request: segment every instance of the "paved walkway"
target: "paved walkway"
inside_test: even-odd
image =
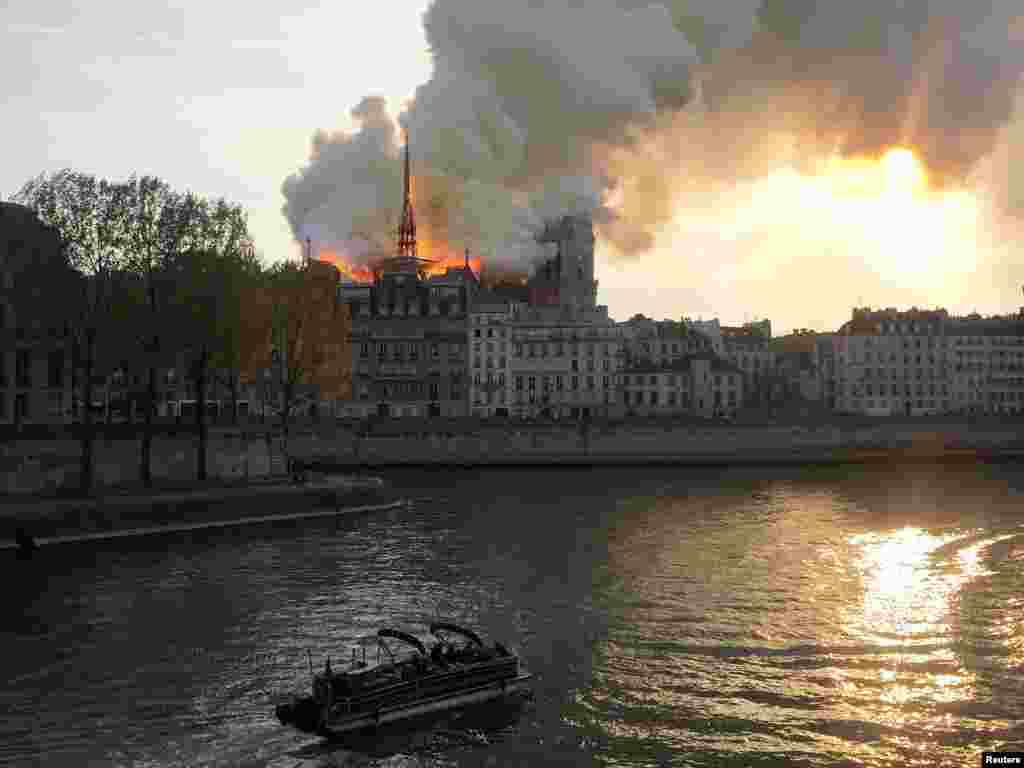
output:
[[[267,515],[234,517],[190,523],[178,523],[122,529],[107,531],[40,537],[34,539],[36,546],[76,543],[153,535],[162,535],[171,533],[265,523],[279,521],[318,518],[374,511],[384,511],[408,506],[411,502],[403,499],[388,503],[284,513],[278,513]],[[0,550],[17,548],[13,540],[0,541]]]
[[[288,503],[289,511],[281,514],[304,516],[309,512],[297,509],[296,504],[315,505],[321,509],[326,502],[332,509],[328,514],[336,514],[346,502],[392,502],[396,497],[385,489],[379,480],[369,488],[364,485],[332,487],[315,483],[295,484],[283,478],[272,478],[262,482],[253,482],[243,485],[213,485],[203,488],[164,488],[145,493],[135,489],[86,498],[49,498],[6,496],[0,500],[0,538],[12,537],[19,526],[35,537],[104,537],[121,531],[149,529],[172,530],[169,526],[203,526],[230,524],[236,521],[256,522],[260,519],[251,515],[253,504],[247,500],[263,502],[269,497],[295,500]],[[374,494],[367,498],[366,489]]]

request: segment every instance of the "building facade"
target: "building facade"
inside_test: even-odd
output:
[[[449,269],[445,274],[427,278],[413,263],[399,261],[383,267],[373,284],[344,283],[339,286],[339,299],[349,305],[352,321],[350,340],[353,357],[353,400],[339,405],[340,417],[363,418],[374,415],[419,417],[436,416],[454,417],[466,415],[468,408],[466,327],[470,302],[478,287],[475,275],[467,268]]]
[[[1024,409],[1024,315],[952,317],[944,310],[857,309],[835,338],[837,410],[878,415],[913,415],[962,412],[985,413],[1013,413]]]
[[[920,415],[952,411],[952,372],[949,340],[946,333],[949,317],[945,310],[928,311],[912,310],[901,312],[894,309],[881,310],[855,309],[850,321],[844,324],[836,338],[837,386],[837,410],[876,415]]]
[[[18,318],[12,297],[15,286],[15,272],[20,265],[59,258],[60,246],[57,234],[42,223],[30,208],[10,203],[0,203],[0,423],[60,423],[70,419],[73,412],[71,350],[68,334],[59,328],[44,327],[41,323],[30,323]]]
[[[746,402],[751,403],[766,399],[766,383],[774,364],[774,357],[770,343],[772,338],[770,321],[762,320],[737,327],[723,326],[721,330],[722,345],[721,356],[730,362],[744,374],[744,397]]]
[[[626,414],[647,416],[664,415],[688,415],[709,418],[730,418],[743,406],[745,395],[745,376],[739,368],[709,352],[705,352],[684,358],[656,363],[637,361],[626,366],[620,374],[623,403]]]
[[[470,405],[473,415],[521,418],[582,419],[615,415],[619,402],[615,377],[623,358],[625,332],[608,317],[607,307],[595,305],[597,284],[593,279],[593,230],[589,217],[568,217],[548,226],[539,239],[548,252],[527,284],[527,302],[488,291],[479,294],[472,308],[467,331],[469,349]]]
[[[616,414],[618,404],[616,375],[622,363],[623,333],[604,311],[575,312],[568,308],[527,307],[512,316],[507,382],[512,415],[523,417],[582,418],[598,417],[606,418]]]

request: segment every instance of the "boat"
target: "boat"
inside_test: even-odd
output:
[[[430,650],[415,635],[385,627],[369,638],[376,643],[376,662],[366,661],[366,642],[362,643],[362,655],[353,647],[351,660],[345,669],[333,670],[328,656],[322,672],[313,674],[311,695],[295,696],[275,708],[275,714],[281,724],[326,737],[372,728],[388,723],[501,698],[529,694],[532,677],[521,665],[518,657],[499,642],[488,646],[474,631],[446,622],[430,624],[429,630],[433,640]],[[396,653],[390,643],[399,643],[407,650],[405,654]]]

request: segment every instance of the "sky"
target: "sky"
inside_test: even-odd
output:
[[[996,12],[1016,5],[993,0],[987,16],[927,27],[928,34],[957,43],[911,56],[895,32],[878,71],[855,61],[846,72],[828,53],[820,66],[868,106],[857,123],[836,111],[847,146],[871,146],[869,168],[850,150],[837,159],[820,147],[834,138],[820,118],[831,91],[816,83],[771,82],[749,46],[755,0],[700,3],[724,48],[713,57],[673,27],[666,10],[632,0],[589,0],[587,24],[559,5],[442,0],[424,25],[430,0],[380,0],[361,4],[300,2],[276,6],[242,2],[51,0],[5,4],[0,11],[0,70],[8,74],[0,120],[8,151],[0,168],[0,197],[7,198],[31,177],[68,167],[116,180],[132,174],[160,176],[176,188],[244,204],[257,249],[270,262],[296,255],[295,234],[312,232],[335,249],[345,250],[358,192],[399,205],[397,120],[416,96],[417,105],[400,119],[413,127],[423,195],[448,196],[445,236],[459,254],[464,245],[486,254],[514,252],[482,241],[495,229],[510,243],[544,215],[587,203],[597,206],[599,299],[619,321],[639,312],[657,318],[718,317],[727,325],[768,316],[776,333],[800,327],[834,330],[855,306],[946,307],[955,312],[1007,313],[1022,303],[1024,227],[1000,211],[1013,188],[1024,145],[1024,98],[985,79],[1019,64],[1024,47],[1024,15],[1009,24]],[[874,87],[888,79],[908,83],[909,104],[899,124],[921,161],[897,179],[882,154],[895,140],[888,124],[863,114],[885,115],[899,94]],[[805,22],[806,51],[825,50],[852,26],[847,3]],[[333,197],[317,199],[324,181],[369,156],[383,161],[372,185],[332,185]],[[505,39],[537,49],[525,58],[495,58]],[[701,71],[718,105],[709,109],[690,76]],[[902,8],[943,6],[947,0],[908,0]],[[915,186],[919,173],[944,180],[933,189]],[[638,124],[640,141],[624,140]],[[773,8],[808,5],[781,0]],[[748,105],[735,108],[737,91]]]
[[[246,206],[255,243],[266,259],[276,261],[295,253],[292,235],[282,212],[281,182],[306,160],[314,130],[351,128],[350,110],[369,90],[382,95],[395,113],[429,75],[431,64],[420,20],[428,0],[378,0],[360,5],[356,14],[348,2],[268,4],[233,1],[167,3],[151,0],[126,3],[103,0],[46,0],[40,3],[16,2],[0,6],[0,71],[17,74],[5,78],[0,124],[8,151],[0,168],[0,197],[7,198],[33,176],[70,167],[112,179],[152,173],[179,189],[232,200]]]

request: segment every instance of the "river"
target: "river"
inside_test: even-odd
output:
[[[406,472],[392,482],[433,501],[376,514],[44,548],[28,563],[0,552],[8,616],[0,631],[0,765],[247,766],[342,765],[877,766],[978,764],[980,750],[1020,748],[1024,741],[1024,475],[1019,466],[690,469],[515,470]],[[374,739],[331,746],[279,726],[272,716],[272,694],[308,686],[308,649],[316,666],[347,655],[350,642],[387,624],[420,632],[437,617],[464,623],[516,649],[536,678],[535,701],[447,715],[416,728],[388,728]]]

